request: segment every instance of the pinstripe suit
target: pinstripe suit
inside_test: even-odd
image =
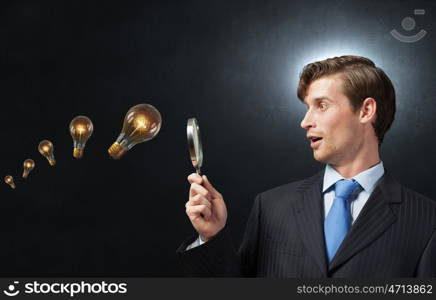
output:
[[[322,277],[376,277],[380,278],[399,277],[436,277],[436,202],[427,198],[400,185],[386,172],[371,195],[330,264],[326,260],[323,227],[323,206],[321,190],[323,171],[310,178],[281,186],[260,194],[256,198],[247,225],[243,240],[238,253],[234,249],[226,227],[212,239],[201,246],[185,251],[186,247],[195,240],[196,236],[184,241],[177,251],[181,264],[189,276],[240,276],[321,278]]]

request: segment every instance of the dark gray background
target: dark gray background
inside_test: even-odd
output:
[[[432,198],[436,191],[433,179],[436,157],[434,140],[436,104],[435,69],[436,3],[432,1],[307,1],[31,1],[2,1],[0,5],[1,117],[0,175],[12,174],[16,179],[17,190],[0,183],[0,276],[181,276],[174,251],[181,241],[193,231],[184,211],[189,187],[185,177],[193,171],[186,146],[186,119],[195,116],[199,120],[203,136],[205,163],[204,171],[226,198],[235,244],[239,243],[252,202],[256,194],[272,187],[309,176],[322,168],[314,159],[303,129],[299,125],[306,109],[296,98],[298,75],[304,65],[313,61],[339,55],[352,54],[369,57],[390,76],[397,90],[397,112],[395,122],[382,147],[382,158],[386,167],[403,184]],[[129,107],[141,102],[150,103],[160,110],[163,120],[162,130],[154,140],[136,146],[119,161],[109,160],[106,150],[119,134],[123,117]],[[88,143],[83,160],[76,161],[72,156],[72,143],[67,127],[72,118],[80,113],[93,119],[95,131]],[[52,139],[58,164],[52,168],[36,150],[41,139]],[[414,34],[424,28],[428,33],[425,38],[413,44],[401,43],[388,33],[394,28],[404,34]],[[22,163],[26,158],[34,158],[36,167],[27,180],[21,179]],[[416,19],[416,28],[409,33],[401,28],[401,21],[408,16]],[[426,9],[425,16],[413,16],[414,8]]]

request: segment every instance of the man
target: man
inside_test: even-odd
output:
[[[205,176],[192,174],[187,178],[191,184],[189,198],[186,204],[186,212],[198,235],[184,242],[177,251],[185,270],[192,276],[256,276],[317,278],[327,277],[436,277],[436,203],[429,199],[400,185],[384,168],[379,155],[379,148],[386,132],[393,122],[395,111],[395,93],[391,82],[385,73],[369,59],[355,56],[341,56],[309,64],[303,69],[298,88],[298,96],[308,108],[300,127],[306,130],[315,159],[326,164],[326,169],[308,179],[284,185],[259,194],[255,200],[240,249],[237,253],[232,247],[226,225],[227,212],[223,196],[216,190]]]

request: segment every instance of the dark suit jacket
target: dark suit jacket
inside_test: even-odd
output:
[[[341,245],[331,263],[327,263],[323,229],[323,200],[321,190],[324,171],[310,178],[281,186],[260,194],[256,198],[247,225],[243,240],[238,253],[234,249],[226,227],[208,242],[198,247],[185,251],[186,247],[198,237],[194,236],[182,243],[177,252],[184,269],[189,276],[226,276],[295,277],[310,278],[333,277],[387,278],[396,277],[436,277],[436,202],[402,186],[387,173],[382,177]]]

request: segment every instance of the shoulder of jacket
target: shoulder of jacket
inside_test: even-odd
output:
[[[404,197],[403,197],[405,201],[410,201],[411,204],[418,204],[422,205],[427,208],[436,212],[436,201],[413,190],[409,188],[402,186],[403,194],[404,192]]]
[[[270,189],[258,194],[259,201],[269,201],[273,199],[280,199],[283,197],[288,197],[293,195],[297,193],[300,189],[307,185],[310,185],[322,179],[322,172],[320,172],[308,178],[284,184]]]

